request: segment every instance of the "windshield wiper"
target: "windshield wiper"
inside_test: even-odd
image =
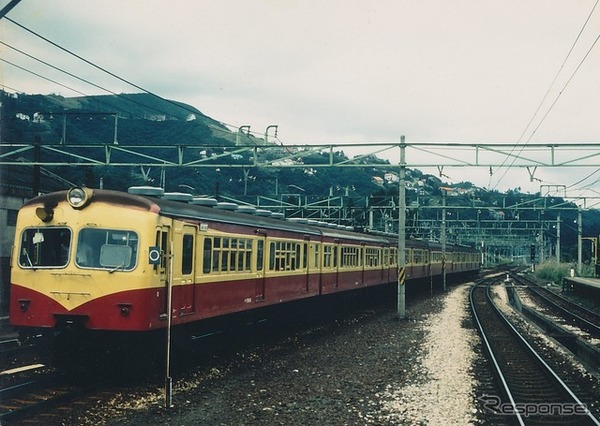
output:
[[[27,250],[25,249],[24,248],[24,252],[26,256],[26,258],[28,262],[30,267],[34,270],[35,270],[35,268],[31,260]]]
[[[114,272],[120,268],[124,268],[125,264],[124,260],[122,263],[113,268],[114,269],[109,270],[109,273],[113,273]]]

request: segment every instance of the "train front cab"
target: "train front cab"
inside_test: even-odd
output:
[[[133,209],[106,193],[99,193],[85,205],[75,207],[67,202],[67,191],[33,199],[20,210],[17,223],[16,240],[12,258],[11,281],[10,324],[23,330],[29,329],[54,330],[61,327],[79,327],[91,330],[140,331],[157,326],[159,321],[156,315],[159,303],[157,293],[158,279],[152,280],[152,266],[148,261],[148,247],[155,245],[154,236],[157,215],[139,205]]]

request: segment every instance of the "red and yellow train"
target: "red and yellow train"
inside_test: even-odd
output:
[[[206,202],[183,194],[175,194],[178,201],[156,188],[138,187],[127,193],[105,190],[78,188],[39,196],[27,202],[19,211],[12,260],[10,306],[10,323],[21,330],[52,333],[63,327],[78,327],[84,330],[123,332],[144,332],[163,329],[167,326],[169,299],[171,293],[171,321],[174,328],[208,319],[293,301],[389,283],[397,281],[398,257],[397,240],[386,236],[360,233],[341,227],[330,227],[321,222],[312,224],[267,217],[267,212],[242,213],[199,204]],[[406,241],[406,276],[408,281],[442,274],[442,251],[440,245],[419,241]],[[479,271],[479,256],[472,248],[447,246],[445,265],[447,274],[469,274]]]

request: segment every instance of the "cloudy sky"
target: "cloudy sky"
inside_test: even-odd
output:
[[[371,0],[126,0],[23,0],[7,16],[14,21],[123,78],[164,97],[189,103],[208,115],[231,126],[251,125],[252,131],[261,135],[269,124],[278,124],[278,139],[286,145],[397,142],[403,134],[408,142],[505,143],[509,144],[566,143],[600,143],[600,47],[595,44],[600,34],[600,7],[594,9],[598,0]],[[542,185],[571,184],[590,176],[570,189],[570,195],[584,194],[575,188],[585,187],[599,192],[585,193],[600,196],[597,167],[581,169],[540,169],[535,174],[541,181],[529,182],[527,170],[489,170],[444,169],[450,181],[470,180],[481,186],[503,190],[518,187],[535,193]],[[5,19],[0,22],[0,41],[117,93],[139,91],[68,55]],[[6,62],[0,62],[0,82],[10,91],[78,96],[76,92],[31,74]],[[0,45],[0,58],[87,94],[107,93],[46,67],[4,45]],[[388,159],[397,164],[397,152]]]

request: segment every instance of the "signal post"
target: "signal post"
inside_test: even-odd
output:
[[[405,310],[405,280],[406,254],[405,250],[406,246],[405,241],[406,206],[405,191],[405,175],[406,169],[405,152],[406,148],[405,141],[405,136],[401,136],[400,155],[399,186],[399,211],[398,234],[398,276],[397,299],[397,315],[398,319],[405,319],[406,315]]]

